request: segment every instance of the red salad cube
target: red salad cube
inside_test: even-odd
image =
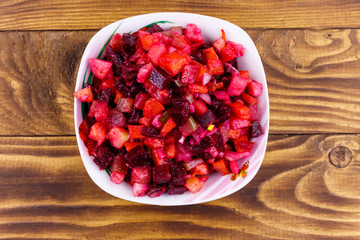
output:
[[[165,123],[160,132],[160,134],[164,137],[173,129],[177,126],[176,125],[172,118],[169,118],[167,122]]]
[[[134,167],[131,172],[131,183],[132,185],[135,183],[145,184],[150,183],[151,179],[151,170],[149,167],[145,166],[141,166],[137,167]]]
[[[206,112],[207,112],[208,109],[205,103],[201,100],[197,100],[194,102],[195,110],[195,115],[196,117],[200,117]]]
[[[159,59],[160,57],[166,53],[166,46],[165,44],[160,42],[157,42],[153,44],[149,50],[148,54],[147,54],[149,59],[152,64],[157,65],[158,65]]]
[[[91,130],[90,128],[89,138],[94,140],[97,141],[97,146],[99,146],[105,141],[106,135],[106,129],[104,125],[100,122],[96,122],[93,126],[92,124]]]
[[[94,99],[93,93],[92,92],[91,87],[87,87],[82,89],[81,89],[74,93],[73,94],[74,96],[82,102],[87,102],[89,103],[93,101]]]
[[[165,107],[155,98],[150,98],[150,99],[146,101],[144,105],[143,112],[144,117],[148,117],[149,118],[152,120],[155,116],[159,114],[165,110]]]
[[[139,125],[128,125],[128,129],[130,137],[130,139],[140,139],[145,138],[147,137],[141,134],[141,129],[142,131],[143,126]]]
[[[251,95],[256,97],[261,95],[262,93],[262,84],[255,81],[251,81],[248,85],[247,90],[247,92]]]
[[[201,29],[200,29],[194,24],[188,24],[185,30],[185,36],[193,42],[203,42],[203,38],[201,33]]]
[[[191,59],[188,55],[180,51],[174,51],[176,52],[169,53],[162,55],[159,59],[159,66],[173,76],[177,75],[182,69],[185,65],[189,63]]]
[[[120,155],[118,155],[113,158],[113,162],[110,164],[109,169],[112,172],[117,172],[125,174],[129,173],[128,172],[128,167],[126,163],[126,160]]]
[[[149,147],[149,148],[154,149],[164,148],[164,140],[159,138],[147,138],[146,140],[145,138],[144,144]]]
[[[201,67],[189,64],[188,64],[186,65],[185,65],[183,70],[182,73],[181,78],[181,82],[184,84],[191,83],[195,83],[195,82],[197,78],[198,73]]]
[[[244,92],[241,95],[241,99],[245,102],[249,104],[251,104],[255,105],[259,102],[258,101],[255,97],[253,97],[250,95]]]
[[[137,82],[142,83],[144,83],[146,79],[148,79],[150,75],[153,68],[153,65],[150,63],[149,63],[145,65],[140,68],[138,73],[137,76]]]
[[[111,78],[113,74],[112,67],[112,63],[104,60],[91,58],[89,60],[89,65],[91,70],[95,76],[99,79],[103,80],[107,78]]]
[[[148,32],[143,31],[139,31],[138,33],[143,50],[144,49],[148,51],[154,43],[158,42],[159,40],[158,36],[153,34],[149,34]]]
[[[233,72],[232,75],[232,79],[228,88],[227,93],[231,96],[240,96],[241,94],[244,90],[248,83],[248,79],[241,76],[240,76],[239,72]]]
[[[91,117],[95,117],[95,120],[98,121],[105,121],[108,117],[108,106],[106,102],[103,102],[98,100],[94,100],[90,108],[89,113],[88,115]]]
[[[134,102],[134,107],[141,110],[143,109],[146,101],[152,97],[147,93],[140,93],[136,95]]]
[[[208,178],[208,176],[202,176],[200,177],[192,176],[186,180],[186,182],[185,187],[189,189],[192,193],[195,193],[201,190],[201,189],[204,185]]]
[[[233,129],[237,129],[249,127],[251,123],[249,120],[246,120],[238,118],[233,118],[233,116],[230,120],[231,122],[231,126]]]
[[[239,102],[236,102],[231,104],[233,114],[234,113],[236,117],[237,118],[243,120],[249,120],[250,118],[250,111],[248,107],[243,104]]]
[[[120,98],[117,103],[117,109],[122,112],[129,113],[131,112],[133,107],[134,101],[134,99],[130,98]]]
[[[111,182],[116,183],[114,184],[119,184],[123,182],[125,178],[125,174],[123,173],[115,172],[111,172],[110,178]]]
[[[109,141],[110,140],[111,145],[115,147],[116,148],[120,149],[125,146],[123,144],[129,140],[129,134],[124,128],[120,127],[114,127],[107,133],[106,137]]]
[[[136,197],[140,197],[145,196],[147,192],[149,187],[148,188],[148,184],[134,183],[132,187],[133,196]]]
[[[229,166],[230,168],[232,173],[236,175],[237,174],[238,174],[240,170],[239,166],[238,161],[231,161],[229,162]]]
[[[219,160],[214,162],[213,161],[212,165],[215,170],[219,172],[223,175],[231,174],[230,173],[230,171],[228,166],[228,162],[226,160],[222,159]]]
[[[161,165],[155,165],[152,169],[152,178],[154,183],[157,184],[162,184],[167,183],[170,181],[171,177],[169,166],[168,164],[165,164]]]
[[[209,169],[207,164],[206,163],[202,163],[196,166],[192,169],[191,169],[190,173],[194,175],[205,175],[209,174]]]
[[[113,35],[110,40],[109,45],[115,52],[119,53],[121,52],[121,48],[122,44],[121,43],[121,38],[122,40],[120,33],[117,33]]]
[[[138,146],[143,146],[143,142],[125,142],[124,144],[127,151],[129,151],[134,148]]]

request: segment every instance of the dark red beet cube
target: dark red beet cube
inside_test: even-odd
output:
[[[132,168],[140,166],[149,165],[150,165],[151,161],[149,153],[141,146],[137,146],[125,154],[125,158],[127,162],[128,165]]]
[[[134,103],[134,107],[141,110],[143,109],[146,101],[152,97],[147,93],[140,93],[136,95]]]
[[[105,49],[105,52],[106,60],[112,63],[113,63],[112,68],[115,75],[120,76],[121,74],[121,66],[123,61],[122,60],[120,54],[116,53],[109,44]]]
[[[124,114],[119,111],[115,109],[111,109],[109,112],[109,115],[107,119],[106,120],[107,125],[109,128],[110,129],[116,127],[122,127],[126,125],[126,119],[124,115]]]
[[[95,156],[96,156],[93,160],[100,170],[102,170],[109,166],[109,165],[112,161],[114,157],[114,153],[111,148],[104,143],[95,150]]]
[[[153,68],[149,79],[155,86],[162,90],[165,89],[169,89],[171,81],[172,81],[172,76],[163,70],[159,68]]]
[[[123,156],[119,155],[118,155],[114,157],[112,162],[109,167],[110,171],[115,172],[124,173],[122,174],[127,174],[128,170],[128,166],[126,165],[126,161]]]
[[[152,198],[161,196],[166,190],[166,186],[162,184],[163,185],[155,184],[151,184],[148,191],[147,195]]]
[[[208,127],[209,124],[215,122],[216,118],[216,117],[212,110],[209,109],[209,110],[202,115],[202,116],[197,119],[197,123],[203,127],[204,129]]]
[[[159,129],[155,128],[156,127],[150,126],[151,127],[144,126],[141,131],[141,134],[145,136],[152,137],[162,137],[160,133]]]
[[[152,171],[152,178],[154,183],[156,184],[160,184],[167,183],[171,180],[171,176],[169,168],[169,165],[165,164],[163,165],[159,165],[153,166]]]
[[[263,132],[262,128],[259,122],[255,121],[253,122],[252,122],[249,131],[250,129],[249,133],[249,137],[251,138],[260,136]]]
[[[170,195],[178,195],[182,194],[188,190],[185,186],[180,186],[169,184],[167,189],[167,193]]]
[[[178,163],[176,163],[170,166],[171,175],[171,179],[170,184],[177,185],[185,185],[186,182],[185,177],[187,173],[186,169],[185,168],[182,164]]]

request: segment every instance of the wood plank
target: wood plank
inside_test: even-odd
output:
[[[320,2],[315,0],[297,1],[268,1],[264,0],[254,1],[229,1],[211,0],[206,2],[199,0],[182,1],[176,0],[167,1],[165,5],[163,1],[147,1],[143,0],[129,1],[99,1],[95,0],[87,1],[83,0],[77,1],[65,0],[60,2],[43,0],[35,1],[21,0],[17,1],[3,0],[0,4],[0,30],[60,30],[99,29],[112,22],[131,16],[154,12],[190,12],[208,15],[224,19],[245,28],[360,28],[360,6],[357,1],[345,0],[346,1],[327,0]]]
[[[360,103],[360,88],[354,86],[359,86],[360,66],[359,56],[360,48],[360,30],[342,29],[344,30],[249,30],[248,32],[256,43],[263,61],[267,77],[270,97],[270,107],[271,121],[270,132],[275,134],[300,133],[360,133],[359,117]],[[73,114],[73,92],[79,61],[87,43],[96,31],[46,31],[44,32],[0,32],[0,82],[2,87],[0,91],[0,113],[3,117],[0,123],[1,135],[74,135]]]
[[[289,136],[275,135],[270,136],[266,155],[259,173],[245,188],[225,198],[200,205],[177,207],[163,207],[142,205],[118,199],[107,194],[98,188],[86,174],[79,155],[74,137],[0,137],[0,163],[2,167],[0,171],[0,238],[14,238],[40,239],[52,236],[56,239],[72,239],[76,238],[117,239],[121,238],[142,239],[234,239],[240,237],[244,239],[352,239],[360,237],[360,187],[358,183],[360,179],[360,137],[356,135],[299,135]],[[353,160],[348,167],[339,169],[328,163],[328,153],[333,147],[339,145],[346,146],[352,151]]]

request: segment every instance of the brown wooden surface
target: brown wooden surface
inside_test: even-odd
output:
[[[4,0],[0,2],[0,223],[0,239],[360,239],[360,112],[360,3],[356,1],[263,1],[201,1],[144,1],[71,1],[67,0],[49,1]],[[81,56],[86,44],[99,28],[119,19],[137,14],[161,11],[184,11],[204,14],[222,18],[245,28],[256,44],[264,64],[270,96],[270,135],[264,162],[255,178],[243,189],[225,198],[200,205],[180,207],[162,207],[137,204],[112,197],[101,190],[91,181],[84,168],[78,151],[74,134],[72,93]],[[352,161],[344,168],[337,168],[328,161],[329,152],[336,146],[345,146],[352,152]]]

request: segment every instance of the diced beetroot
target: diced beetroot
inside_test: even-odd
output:
[[[240,96],[241,94],[244,90],[247,85],[248,81],[248,79],[241,76],[240,75],[238,72],[233,72],[232,75],[232,79],[228,88],[227,93],[231,96]]]
[[[165,110],[165,108],[158,100],[154,98],[150,98],[150,99],[146,101],[144,105],[143,112],[144,117],[148,117],[152,120],[155,116],[159,114]]]
[[[191,48],[189,40],[184,36],[182,35],[178,35],[174,36],[171,42],[171,46],[175,47],[176,49],[181,50],[186,53],[189,54],[191,53]]]
[[[173,185],[185,185],[186,181],[185,177],[187,173],[186,169],[185,168],[182,164],[178,163],[176,163],[170,166],[171,178],[170,183]]]
[[[162,185],[158,184],[152,184],[149,189],[147,193],[147,195],[151,198],[153,198],[161,196],[166,190],[166,187],[163,183]]]
[[[93,126],[92,124],[91,130],[90,128],[89,138],[94,140],[97,141],[97,146],[99,146],[105,141],[106,133],[106,129],[104,125],[100,122],[96,122]]]
[[[114,75],[120,76],[121,74],[121,66],[123,61],[122,60],[120,54],[114,51],[111,46],[107,45],[105,49],[105,56],[107,61],[112,63],[113,64],[112,66],[113,72],[116,74]]]
[[[232,103],[231,106],[234,114],[235,114],[234,118],[235,117],[242,120],[249,120],[250,118],[250,111],[248,107],[243,104],[239,102],[234,102],[236,103]]]
[[[186,187],[193,193],[195,193],[201,190],[201,189],[204,185],[208,178],[208,176],[202,176],[200,177],[192,176],[186,180],[186,182],[185,187]]]
[[[124,128],[120,127],[114,127],[107,133],[106,137],[109,141],[110,140],[111,145],[115,147],[116,148],[120,149],[125,146],[123,144],[129,140],[129,134]]]
[[[201,117],[197,119],[197,123],[203,127],[205,129],[207,128],[209,124],[213,123],[216,119],[216,117],[212,110],[208,109]]]
[[[109,130],[112,128],[117,127],[124,127],[126,124],[126,119],[123,113],[122,113],[116,109],[111,109],[110,111],[109,109],[108,117],[105,122]]]
[[[204,163],[197,165],[197,166],[192,169],[191,169],[190,173],[194,175],[205,175],[209,174],[209,169],[207,164],[205,163]]]
[[[143,109],[146,101],[152,97],[149,94],[145,93],[140,93],[136,95],[134,102],[134,107],[138,109]]]
[[[141,146],[137,146],[131,150],[124,155],[125,159],[130,167],[133,168],[140,166],[150,165],[150,156],[148,152]]]
[[[178,143],[176,143],[175,160],[178,162],[182,161],[187,162],[191,160],[192,155],[189,150],[185,145]]]
[[[226,151],[224,157],[226,160],[231,161],[236,161],[240,159],[240,158],[244,158],[249,156],[250,155],[250,151],[245,151],[240,153],[231,151]]]
[[[197,117],[201,117],[204,113],[208,111],[208,109],[205,103],[201,100],[197,100],[194,102],[195,110],[195,116]]]
[[[157,66],[159,61],[159,58],[167,52],[165,43],[159,42],[155,42],[150,48],[147,55],[151,63]]]
[[[80,125],[79,128],[79,133],[80,137],[83,141],[86,146],[87,142],[91,127],[93,123],[90,119],[88,115],[86,115],[84,119]]]
[[[262,93],[262,84],[255,81],[252,81],[248,84],[247,89],[247,93],[249,93],[251,95],[257,97],[255,96],[260,96]]]
[[[234,129],[238,129],[248,127],[250,126],[250,122],[249,120],[245,120],[237,118],[232,118],[230,119],[231,123],[231,127]]]
[[[109,166],[115,156],[114,155],[113,149],[111,149],[111,147],[107,146],[109,145],[105,143],[96,147],[95,154],[94,152],[95,157],[93,160],[95,164],[99,167],[100,170],[102,170]]]
[[[159,138],[147,138],[146,140],[145,138],[144,144],[150,148],[153,149],[160,149],[164,148],[164,140]]]
[[[179,185],[181,186],[170,184],[168,184],[167,191],[168,194],[171,195],[179,195],[184,193],[188,190],[187,189],[185,186]]]
[[[137,167],[134,167],[131,172],[131,185],[133,185],[135,183],[145,184],[150,183],[151,179],[151,171],[150,167],[146,166],[141,166]]]
[[[219,153],[216,147],[214,146],[213,146],[209,148],[204,150],[204,151],[210,153],[214,159],[215,158],[217,157]]]
[[[160,132],[159,130],[152,126],[144,126],[141,130],[141,134],[148,137],[156,137],[160,138],[161,137]]]
[[[121,38],[122,40],[121,35],[120,33],[117,33],[113,35],[110,40],[109,45],[115,52],[120,53],[121,51],[121,41],[122,43]]]
[[[107,78],[111,78],[113,74],[112,67],[113,64],[110,62],[104,60],[92,58],[89,59],[89,64],[90,68],[93,73],[97,78],[102,80]]]
[[[124,79],[126,87],[131,87],[135,82],[136,84],[137,75],[141,67],[141,66],[133,62],[128,60],[129,61],[125,61],[121,66],[122,72],[122,78]]]
[[[123,182],[125,178],[125,174],[123,173],[115,172],[111,172],[110,178],[111,182],[116,183],[114,184],[119,184]]]
[[[172,81],[172,76],[160,68],[153,68],[151,72],[149,80],[158,88],[161,90],[165,89],[169,89],[171,81]]]
[[[230,173],[230,171],[228,165],[228,161],[224,160],[225,159],[220,159],[220,160],[213,162],[212,165],[215,170],[219,172],[223,175],[231,174]]]
[[[228,41],[226,44],[225,49],[224,47],[220,54],[222,62],[228,62],[232,60],[236,57],[239,57],[243,55],[245,50],[241,44],[233,43],[235,42]]]
[[[129,117],[128,118],[128,123],[131,124],[137,124],[142,116],[142,111],[136,108],[133,108],[131,112]]]
[[[95,156],[96,149],[97,145],[97,142],[96,141],[92,139],[88,139],[86,143],[86,146],[88,150],[88,154],[91,156]]]
[[[244,140],[241,139],[241,137],[237,139],[233,139],[236,152],[240,153],[247,152],[251,152],[254,145],[254,142],[250,142],[246,139]],[[243,136],[245,137],[247,138],[247,136]]]
[[[126,174],[128,173],[128,167],[125,160],[121,155],[116,155],[118,156],[114,157],[112,162],[109,167],[109,170],[112,172],[116,172]]]
[[[140,139],[145,138],[147,137],[141,134],[143,126],[139,125],[128,125],[128,129],[130,137],[130,139]]]
[[[262,128],[259,122],[257,121],[255,121],[251,123],[250,130],[250,138],[257,137],[264,133],[263,132]]]
[[[136,197],[140,197],[145,196],[148,190],[148,184],[134,183],[134,185],[132,187],[133,196]]]
[[[130,61],[135,62],[137,63],[135,64],[145,64],[149,63],[149,61],[147,55],[143,49],[142,48],[138,48],[134,54],[130,57]]]
[[[188,24],[185,30],[185,36],[189,39],[194,42],[203,42],[203,38],[201,33],[201,29],[200,29],[194,24]]]
[[[195,83],[197,76],[198,72],[199,72],[200,68],[199,66],[191,65],[192,64],[188,64],[184,66],[181,77],[181,82],[184,84],[191,83]]]
[[[123,58],[128,59],[135,53],[136,49],[136,45],[138,38],[136,35],[127,33],[125,33],[122,35],[122,39],[121,54],[125,57]]]
[[[144,83],[147,78],[149,78],[150,75],[152,71],[153,67],[154,66],[150,63],[149,63],[145,65],[140,68],[138,73],[137,76],[137,82],[142,83]]]
[[[152,171],[152,179],[155,184],[160,184],[167,183],[171,180],[171,176],[169,168],[169,165],[165,164],[163,165],[159,165],[153,166]]]
[[[134,103],[134,99],[130,98],[120,98],[117,103],[117,109],[122,112],[129,113],[133,110],[132,109]]]
[[[74,93],[73,94],[74,96],[82,102],[89,102],[89,103],[93,101],[94,99],[93,93],[92,92],[91,87],[87,87],[82,89],[81,89]]]
[[[230,97],[228,93],[224,91],[215,91],[214,94],[217,99],[226,101],[230,101]]]
[[[236,175],[237,174],[239,173],[240,169],[237,161],[230,161],[229,164],[230,168],[232,173]]]

